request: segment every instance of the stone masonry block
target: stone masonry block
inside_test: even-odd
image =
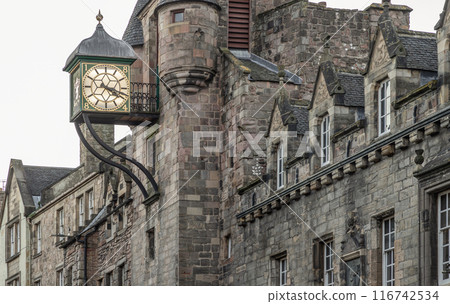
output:
[[[439,122],[433,122],[435,123],[428,124],[425,128],[425,135],[428,136],[434,136],[438,134],[439,134],[440,130],[440,126]]]
[[[410,143],[409,141],[409,137],[402,137],[404,138],[397,139],[395,142],[395,147],[403,150],[408,148]]]
[[[422,129],[414,131],[410,135],[410,142],[417,144],[418,143],[422,142],[424,139],[424,130]]]
[[[312,192],[311,191],[310,185],[306,185],[306,186],[301,187],[300,192],[301,195],[308,195]]]
[[[354,162],[352,163],[351,163],[344,165],[344,174],[352,174],[356,172],[356,166]]]
[[[332,174],[327,174],[329,175],[323,176],[321,177],[320,181],[322,185],[329,185],[333,183]]]

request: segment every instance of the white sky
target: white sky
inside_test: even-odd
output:
[[[20,159],[27,165],[74,167],[79,166],[79,141],[73,125],[69,121],[69,75],[62,71],[65,61],[81,40],[91,36],[97,23],[95,16],[100,8],[104,17],[103,23],[109,34],[117,38],[121,38],[137,0],[39,0],[26,1],[2,1],[0,12],[0,33],[2,40],[0,51],[2,61],[0,77],[1,104],[0,111],[0,180],[6,179],[11,158]],[[414,9],[411,18],[411,29],[432,32],[444,5],[445,0],[393,0],[393,4],[405,4]],[[328,6],[357,9],[362,9],[374,2],[380,4],[381,0],[327,0]],[[126,128],[122,127],[116,134],[116,140],[126,134]]]

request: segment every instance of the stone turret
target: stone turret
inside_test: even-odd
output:
[[[220,7],[215,0],[197,0],[193,1],[171,0],[161,0],[155,10],[158,15],[159,22],[158,26],[159,28],[160,76],[164,84],[172,90],[176,92],[191,93],[196,93],[203,88],[207,87],[210,81],[216,73],[217,36],[219,17],[218,13]]]

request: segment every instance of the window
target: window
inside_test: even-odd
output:
[[[20,276],[18,276],[12,279],[7,282],[6,283],[7,286],[20,286]]]
[[[295,182],[296,184],[299,183],[299,168],[297,168],[299,167],[295,168]]]
[[[59,236],[57,237],[58,241],[63,241],[64,239],[64,213],[62,208],[57,211],[57,229],[56,234]]]
[[[383,245],[383,269],[382,273],[383,277],[383,286],[394,286],[395,281],[394,272],[394,252],[395,230],[395,223],[394,218],[390,218],[383,221],[383,225],[382,229],[383,241],[382,239]]]
[[[64,286],[64,281],[63,270],[61,269],[62,270],[58,270],[56,274],[57,282],[57,286]]]
[[[111,286],[112,272],[112,271],[108,273],[105,276],[105,286]]]
[[[151,173],[154,174],[156,169],[156,146],[155,137],[153,136],[147,139],[147,167],[148,165],[151,169]]]
[[[124,217],[125,207],[123,207],[119,209],[118,213],[117,217],[118,215],[117,231],[121,231],[124,227]],[[123,203],[124,201],[124,196],[121,196],[119,199],[119,205]]]
[[[334,254],[332,249],[333,245],[333,241],[324,244],[326,245],[323,248],[324,252],[323,257],[324,255],[324,286],[333,286],[334,284],[334,267],[333,258]]]
[[[182,22],[184,21],[184,10],[177,10],[172,12],[172,21],[173,23]]]
[[[73,284],[73,278],[72,273],[73,271],[73,267],[72,266],[68,268],[67,273],[67,284],[68,286],[72,286]]]
[[[323,166],[329,164],[330,160],[330,120],[328,115],[324,117],[323,118],[321,125],[321,147],[322,151],[321,160],[321,165]]]
[[[90,220],[91,219],[93,214],[94,214],[94,193],[92,190],[88,192],[88,220]]]
[[[118,286],[124,286],[125,274],[125,269],[124,265],[122,265],[118,267]]]
[[[41,286],[41,280],[39,279],[34,282],[34,286]]]
[[[35,254],[37,254],[41,253],[42,249],[42,238],[41,229],[41,225],[42,224],[39,223],[35,224],[35,235],[36,241]]]
[[[284,161],[283,157],[284,153],[283,148],[283,144],[281,141],[280,143],[277,150],[277,189],[280,189],[284,187]]]
[[[225,244],[226,248],[225,257],[226,259],[230,259],[232,256],[232,242],[231,235],[229,235],[225,237]]]
[[[8,258],[12,257],[20,253],[20,228],[19,221],[16,222],[8,226],[7,231],[7,254]]]
[[[250,42],[250,0],[229,0],[228,31],[228,48],[233,49],[243,49],[248,50]]]
[[[85,197],[81,196],[78,199],[78,219],[79,217],[78,225],[79,227],[83,227],[85,222],[85,216],[84,218],[85,213],[84,198]]]
[[[438,268],[439,284],[441,285],[450,283],[450,191],[440,194],[438,200],[438,264]]]
[[[381,83],[378,94],[378,123],[379,135],[387,134],[390,130],[390,80]]]
[[[148,246],[148,251],[149,259],[152,260],[155,258],[155,232],[154,227],[147,232]]]
[[[252,206],[255,206],[257,201],[256,193],[253,193],[252,196]]]
[[[287,258],[285,257],[281,259],[280,258],[279,264],[280,262],[280,278],[279,285],[282,286],[286,286],[287,284]]]

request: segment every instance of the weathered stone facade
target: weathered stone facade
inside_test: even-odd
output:
[[[140,58],[132,65],[132,82],[157,83],[154,71],[160,70],[160,115],[157,123],[133,127],[131,136],[114,145],[150,169],[159,187],[159,196],[146,202],[140,190],[127,175],[98,162],[82,145],[79,167],[38,189],[41,204],[29,204],[16,197],[27,192],[19,189],[17,170],[11,171],[2,214],[0,241],[5,242],[6,227],[17,214],[23,221],[22,240],[29,250],[19,256],[24,265],[11,265],[0,249],[0,284],[8,283],[20,272],[20,284],[65,285],[280,285],[280,264],[285,260],[286,285],[326,285],[325,273],[333,274],[335,285],[380,285],[386,283],[383,238],[385,220],[394,218],[393,268],[396,285],[432,285],[448,283],[439,279],[436,209],[436,196],[448,189],[448,129],[450,116],[448,98],[448,9],[447,4],[435,35],[409,31],[409,7],[376,2],[363,11],[331,8],[304,0],[284,1],[250,1],[250,50],[227,49],[228,0],[158,1],[139,0],[124,37]],[[381,85],[389,79],[389,129],[380,134]],[[98,125],[97,132],[113,147],[113,127]],[[328,120],[327,161],[319,154],[323,148],[323,121]],[[324,269],[326,244],[331,244],[333,269]],[[146,175],[132,167],[132,171],[144,182]],[[27,187],[37,181],[25,179],[22,183]]]

